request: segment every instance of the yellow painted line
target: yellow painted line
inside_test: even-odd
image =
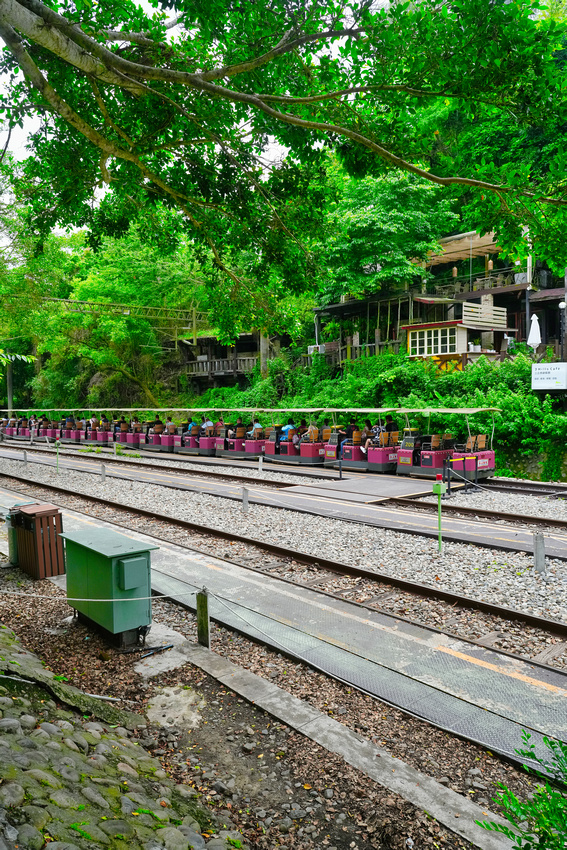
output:
[[[458,651],[446,646],[439,645],[437,648],[439,651],[463,660],[474,665],[482,667],[506,676],[552,692],[567,697],[567,690],[516,671],[502,668],[494,664]]]
[[[357,622],[375,630],[387,633],[400,639],[425,646],[434,651],[440,651],[471,664],[566,697],[567,690],[514,670],[475,657],[438,642],[433,643],[434,635],[428,635],[424,628],[424,637],[400,630],[398,626],[388,626],[382,623],[377,623],[355,612],[343,611],[318,599],[306,597],[290,588],[278,588],[278,593],[291,599],[295,599],[310,606],[339,617]],[[315,634],[307,631],[296,622],[292,622],[278,614],[272,614],[273,619],[287,624],[311,636],[330,643],[340,645],[335,638],[322,632]],[[238,572],[238,564],[224,564],[220,566],[207,564],[208,568],[234,576],[235,568]],[[259,585],[265,588],[265,579],[260,579],[253,575],[238,576],[249,585]],[[352,652],[352,647],[344,643],[345,648]],[[261,611],[255,612],[262,615]]]

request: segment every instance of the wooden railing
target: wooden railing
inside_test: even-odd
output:
[[[352,345],[338,345],[330,350],[330,346],[326,343],[325,360],[330,365],[340,365],[346,362],[370,357],[385,351],[391,351],[398,354],[400,347],[400,340],[390,340],[374,344]],[[303,358],[304,365],[311,365],[312,357],[304,353]]]
[[[251,372],[255,367],[258,361],[258,356],[245,356],[247,357],[227,358],[215,358],[208,360],[188,362],[187,369],[188,374],[193,376],[206,375],[232,374],[237,373],[241,374]]]
[[[443,280],[435,284],[434,292],[438,295],[450,297],[455,294],[474,291],[512,286],[523,281],[521,275],[526,275],[526,267],[522,265],[518,266],[513,266],[493,271],[487,276],[476,275],[472,279],[467,275],[452,279],[447,280]]]
[[[507,326],[507,312],[506,308],[496,307],[490,304],[486,304],[469,302],[463,302],[462,307],[462,319],[463,325],[481,330],[485,326],[487,330],[496,329],[506,330]]]

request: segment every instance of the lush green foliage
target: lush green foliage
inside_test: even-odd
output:
[[[519,850],[564,850],[567,833],[567,796],[564,789],[567,784],[567,744],[544,737],[544,743],[549,753],[549,759],[537,757],[534,745],[530,743],[531,734],[523,732],[524,748],[517,751],[522,757],[529,759],[545,772],[536,769],[532,771],[543,781],[536,789],[532,797],[525,802],[521,802],[503,783],[498,783],[502,791],[495,799],[503,808],[504,814],[511,827],[493,822],[477,822],[485,829],[506,835]],[[555,782],[562,784],[562,788],[553,787],[547,779],[550,775]]]
[[[334,178],[338,185],[338,198],[329,208],[326,225],[326,244],[322,246],[330,271],[331,281],[323,288],[322,303],[335,303],[344,292],[360,297],[385,288],[399,286],[415,278],[417,270],[415,263],[426,259],[429,252],[439,249],[437,240],[458,225],[458,216],[451,212],[449,198],[444,199],[439,187],[408,174],[346,179],[340,173]],[[423,277],[428,275],[423,268]]]
[[[318,272],[312,244],[326,199],[321,173],[326,147],[336,149],[351,173],[378,175],[394,167],[447,187],[462,186],[483,227],[498,215],[504,242],[515,250],[525,242],[519,226],[532,216],[538,241],[562,265],[567,265],[567,245],[558,236],[564,228],[564,153],[560,145],[544,144],[545,168],[533,167],[536,154],[523,157],[523,139],[560,133],[565,121],[565,71],[558,55],[566,27],[552,18],[541,18],[537,0],[497,3],[492,0],[464,0],[350,4],[340,0],[290,5],[286,0],[241,4],[172,0],[165,5],[184,18],[168,35],[162,11],[149,15],[133,3],[14,0],[0,28],[6,48],[2,64],[10,84],[0,99],[0,110],[12,125],[31,112],[42,115],[42,124],[32,141],[33,156],[24,164],[29,203],[28,230],[41,241],[57,223],[90,228],[93,242],[126,233],[131,220],[142,208],[147,214],[147,235],[167,251],[183,237],[193,239],[207,286],[216,287],[221,328],[228,333],[231,315],[247,304],[262,328],[284,291],[302,289]],[[500,160],[486,155],[484,143],[471,144],[479,119],[484,126],[503,127]],[[263,160],[274,140],[290,152],[284,165],[270,168]],[[457,120],[466,130],[453,146],[445,143],[445,127]],[[100,204],[91,202],[96,187],[107,188]]]
[[[322,357],[315,357],[311,370],[300,370],[284,356],[270,362],[269,376],[265,379],[255,376],[249,389],[241,391],[236,388],[222,388],[210,390],[197,399],[186,399],[186,404],[217,409],[245,407],[279,407],[283,409],[299,407],[327,408],[394,407],[493,407],[501,409],[495,416],[495,445],[502,455],[501,466],[505,463],[506,451],[513,449],[527,455],[544,450],[563,453],[567,435],[567,417],[563,414],[559,400],[531,392],[531,357],[521,353],[513,360],[495,363],[483,358],[463,371],[442,372],[432,361],[411,360],[405,354],[386,354],[350,362],[341,377],[333,374]],[[450,429],[457,434],[465,435],[464,417],[431,416],[431,429]],[[471,418],[471,430],[490,434],[492,426],[491,414],[479,414]],[[416,416],[416,422],[422,427],[427,427],[427,420]]]

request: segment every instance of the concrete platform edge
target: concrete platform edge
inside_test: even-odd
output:
[[[476,820],[494,821],[502,824],[506,823],[503,819],[460,795],[367,741],[338,722],[268,681],[198,645],[186,643],[182,650],[189,661],[247,700],[326,749],[342,757],[348,763],[380,784],[426,812],[441,824],[482,850],[501,850],[511,847],[510,841],[503,835],[486,831],[476,824]]]

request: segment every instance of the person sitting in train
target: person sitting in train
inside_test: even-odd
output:
[[[155,420],[150,424],[147,430],[147,437],[151,434],[159,434],[163,433],[164,429],[164,424],[160,418],[156,416]]]
[[[263,431],[263,427],[259,421],[258,418],[254,418],[253,424],[251,430],[247,432],[247,437],[250,439],[258,439]]]
[[[75,419],[72,413],[71,413],[67,415],[65,422],[65,426],[66,430],[74,430],[76,426]]]
[[[109,431],[110,429],[110,423],[108,419],[104,413],[101,418],[101,427],[103,431]]]
[[[197,424],[191,413],[190,415],[189,413],[187,427],[185,431],[183,432],[182,437],[186,438],[190,437],[192,430]]]
[[[379,434],[385,430],[380,421],[376,422],[368,431],[369,420],[365,420],[365,428],[362,435],[361,444],[361,450],[363,454],[367,454],[368,448],[374,445],[378,445]]]
[[[205,417],[203,415],[198,436],[200,437],[205,436],[208,428],[213,428],[214,424],[211,420],[209,416]]]
[[[314,420],[310,420],[309,425],[299,438],[299,442],[315,442],[315,437],[319,434],[319,430]]]
[[[392,415],[387,415],[386,420],[385,431],[388,433],[399,431],[398,425],[393,419]]]
[[[76,426],[78,430],[85,431],[87,427],[87,421],[83,413],[80,418],[76,421]]]
[[[170,435],[174,435],[176,432],[176,427],[172,420],[172,416],[168,416],[170,417],[167,417],[164,429],[165,433]]]
[[[241,419],[240,415],[237,419],[237,420],[233,429],[229,429],[228,433],[228,437],[229,439],[233,439],[237,436],[236,435],[238,429],[243,427],[242,417]]]
[[[128,432],[129,428],[129,425],[127,421],[124,416],[123,414],[119,420],[118,420],[116,428],[118,430],[121,432]]]
[[[339,438],[340,442],[339,457],[342,458],[343,456],[344,445],[347,441],[352,439],[353,433],[358,430],[358,427],[354,418],[355,417],[351,417],[347,426],[346,429],[339,429]]]
[[[279,443],[282,439],[287,441],[289,438],[289,433],[291,430],[295,430],[295,426],[293,418],[289,418],[287,424],[282,427],[280,433],[279,433],[277,442]]]
[[[134,416],[131,423],[131,429],[132,433],[141,433],[142,429],[142,423],[140,423],[138,416]]]
[[[218,421],[214,424],[215,431],[215,435],[220,435],[220,431],[224,426],[224,420],[222,416],[220,416]]]

